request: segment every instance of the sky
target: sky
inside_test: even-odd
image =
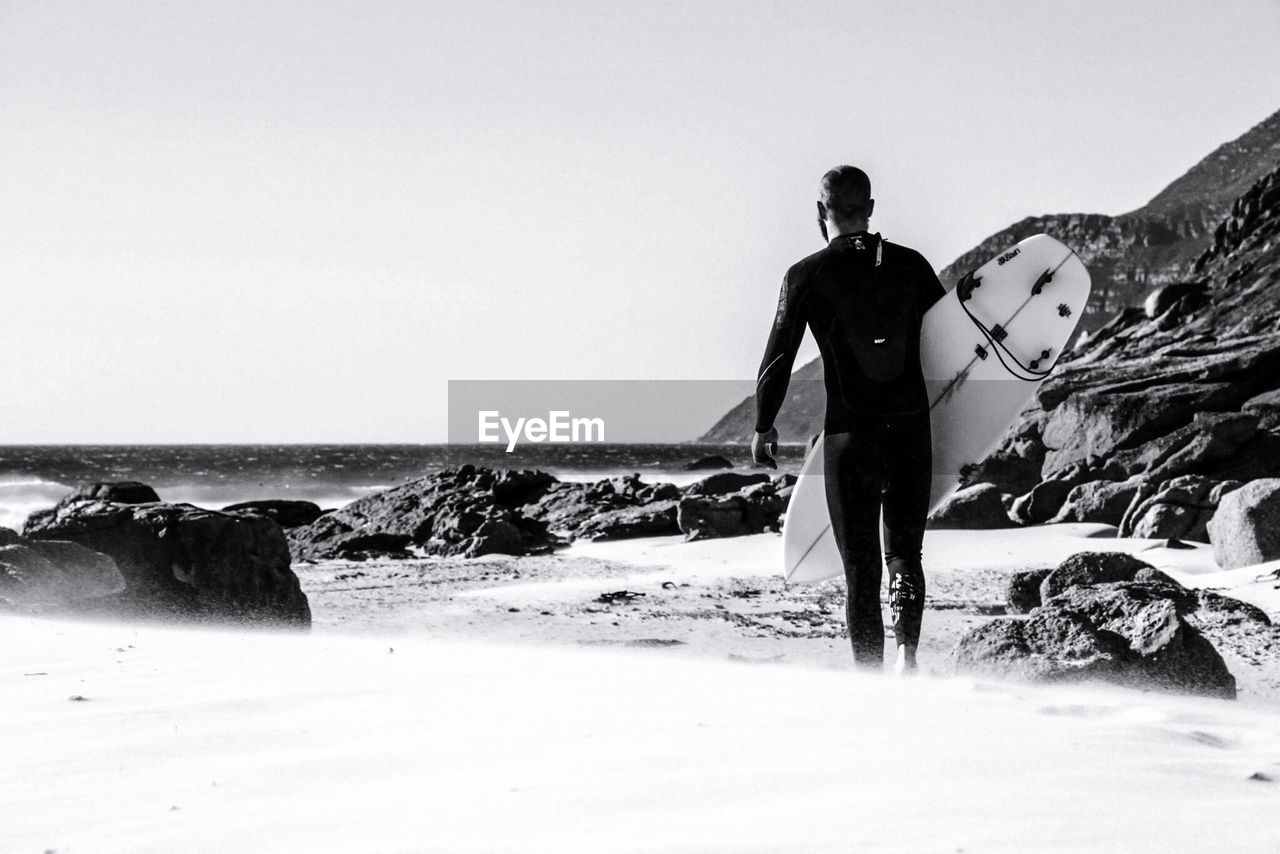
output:
[[[1058,211],[1123,212],[1138,207],[1206,154],[1280,108],[1280,2],[1154,3],[552,2],[0,2],[0,443],[263,442],[424,442],[445,440],[449,380],[753,380],[785,268],[823,245],[813,218],[818,179],[828,167],[852,162],[870,173],[877,204],[871,230],[920,250],[938,268],[1017,218]]]

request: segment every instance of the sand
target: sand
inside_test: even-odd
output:
[[[1280,720],[1262,688],[1236,703],[1110,689],[1018,686],[936,675],[909,681],[859,675],[848,670],[839,584],[786,588],[773,574],[776,536],[687,544],[671,539],[581,545],[555,558],[314,565],[299,568],[317,620],[310,635],[0,618],[0,719],[5,722],[0,851],[106,851],[1254,851],[1280,848]],[[1276,615],[1276,582],[1257,570],[1219,573],[1203,548],[1183,552],[1107,538],[1099,526],[1055,526],[1007,533],[930,532],[925,542],[931,590],[922,660],[937,673],[948,638],[999,609],[1001,580],[1016,568],[1050,564],[1081,548],[1125,548],[1191,582],[1231,589]],[[1232,665],[1243,689],[1259,682]]]

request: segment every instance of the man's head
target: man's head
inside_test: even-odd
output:
[[[826,237],[828,222],[837,233],[845,233],[865,228],[874,207],[874,200],[871,196],[869,177],[860,169],[845,164],[828,171],[821,180],[821,194],[817,203],[819,222]]]

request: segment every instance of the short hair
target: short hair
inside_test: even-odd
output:
[[[867,216],[871,197],[870,180],[864,171],[856,167],[848,165],[841,165],[830,170],[822,177],[820,202],[838,219],[850,219]]]

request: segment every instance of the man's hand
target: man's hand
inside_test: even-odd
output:
[[[754,434],[751,447],[753,460],[756,465],[776,469],[777,465],[773,455],[777,453],[778,432],[775,428],[771,428],[762,434],[758,432]]]

